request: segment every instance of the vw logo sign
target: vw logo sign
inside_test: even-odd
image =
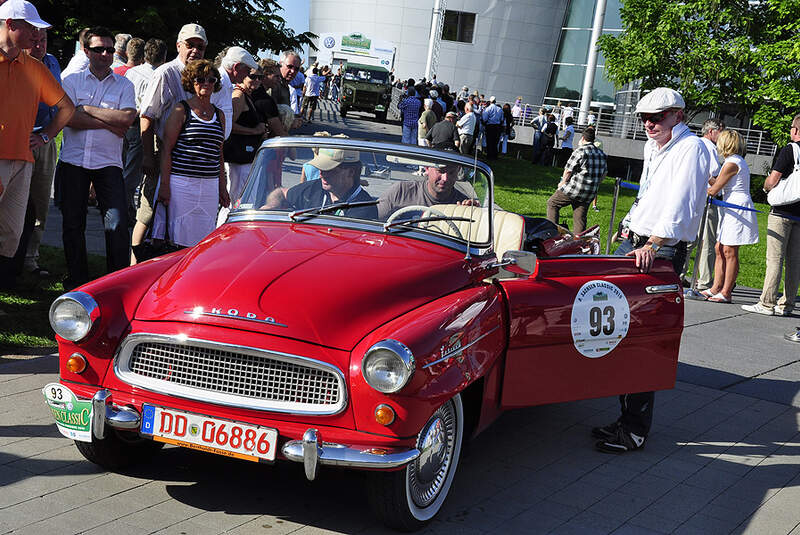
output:
[[[335,40],[334,38],[329,36],[330,37],[325,38],[324,42],[324,46],[327,48],[333,48],[335,45]]]

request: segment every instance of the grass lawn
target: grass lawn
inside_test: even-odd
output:
[[[50,279],[42,279],[26,274],[18,279],[18,288],[15,292],[0,291],[0,354],[11,353],[20,348],[55,348],[56,343],[48,319],[49,308],[54,299],[65,292],[61,280],[66,270],[63,249],[41,245],[39,264],[48,268],[57,275]],[[92,277],[98,277],[105,273],[105,258],[89,254],[89,270]]]
[[[0,334],[0,351],[9,352],[23,348],[39,347],[44,348],[56,346],[48,319],[48,309],[53,300],[64,291],[59,277],[51,280],[39,280],[27,275],[20,279],[18,292],[0,292]],[[527,215],[544,217],[546,213],[546,200],[553,192],[560,178],[561,169],[533,165],[527,160],[504,157],[492,164],[495,177],[495,202],[507,210]],[[766,214],[759,214],[760,241],[757,245],[745,246],[740,249],[741,270],[738,279],[740,285],[761,289],[765,264]],[[601,186],[598,201],[600,212],[589,210],[587,226],[600,225],[601,252],[604,252],[610,219],[614,185],[613,179],[607,179]],[[47,267],[62,276],[66,271],[62,249],[42,246],[40,264]],[[621,189],[616,213],[615,224],[627,213],[635,198],[635,190]],[[90,273],[96,278],[105,272],[105,259],[91,254],[89,259]],[[572,228],[572,215],[570,207],[561,210],[561,221]],[[756,208],[766,212],[769,206],[757,203]]]

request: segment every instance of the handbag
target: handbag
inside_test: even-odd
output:
[[[516,133],[514,128],[512,126],[509,131],[507,137],[509,141],[513,141],[516,137]]]
[[[793,171],[787,178],[780,180],[776,186],[769,191],[767,197],[768,203],[772,206],[780,206],[794,203],[800,200],[800,148],[797,143],[789,143],[793,150],[794,160],[794,166]]]
[[[223,145],[223,155],[226,162],[238,164],[244,164],[251,163],[254,159],[256,153],[262,142],[262,135],[258,134],[237,134],[231,133]],[[249,111],[260,120],[260,115],[249,95],[244,94]]]
[[[132,246],[132,251],[138,263],[160,256],[184,249],[185,247],[174,243],[169,239],[168,228],[168,206],[164,204],[166,218],[164,234],[163,238],[154,238],[152,235],[154,224],[151,224],[144,239],[140,244]],[[155,215],[158,203],[154,207],[153,212]]]

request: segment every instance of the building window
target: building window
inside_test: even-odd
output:
[[[474,42],[473,41],[476,13],[454,11],[446,10],[444,17],[444,23],[442,33],[442,40],[470,43]]]

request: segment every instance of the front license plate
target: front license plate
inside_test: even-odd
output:
[[[153,440],[159,441],[201,451],[209,452],[225,456],[255,461],[263,460],[274,461],[278,434],[276,429],[209,417],[202,415],[145,404],[142,413],[141,433],[152,436]]]
[[[385,107],[381,105],[377,105],[375,108],[375,111],[377,111],[381,112],[385,110]]]

